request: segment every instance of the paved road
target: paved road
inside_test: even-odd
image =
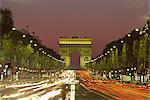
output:
[[[106,80],[94,80],[91,78],[90,78],[88,74],[83,71],[80,74],[80,79],[82,80],[83,84],[81,84],[83,87],[90,91],[95,91],[93,92],[99,95],[105,99],[103,100],[123,100],[121,99],[126,100],[135,100],[136,97],[136,100],[150,100],[150,88],[146,86],[138,86],[134,84],[123,84],[116,81]],[[94,98],[93,98],[92,100],[98,100]],[[88,98],[87,100],[89,100]]]
[[[80,83],[75,87],[77,87],[76,90],[76,100],[114,100],[114,99],[107,95],[103,93],[96,91],[87,89],[89,88],[87,87],[82,83]]]

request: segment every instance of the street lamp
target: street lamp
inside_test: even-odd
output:
[[[21,36],[24,38],[27,36],[24,34]]]
[[[128,34],[128,37],[131,37],[131,34]]]
[[[2,66],[2,64],[0,64],[0,69]]]
[[[136,67],[134,67],[134,70],[136,70]]]
[[[41,52],[44,54],[44,51]]]
[[[37,45],[38,44],[34,44],[35,48]]]
[[[122,41],[121,39],[121,43],[124,43],[123,39]]]
[[[110,51],[107,51],[107,53],[110,53]]]
[[[42,50],[42,48],[39,48],[39,50]]]
[[[113,46],[113,48],[116,48],[116,46]]]
[[[11,29],[14,31],[17,29],[14,27]]]
[[[33,40],[30,40],[30,43],[33,43]]]
[[[139,29],[135,29],[135,31],[139,31]]]
[[[5,68],[8,68],[8,65],[5,65]]]

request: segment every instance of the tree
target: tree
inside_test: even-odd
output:
[[[0,29],[1,32],[1,36],[2,35],[6,33],[8,33],[13,29],[11,28],[15,25],[13,25],[12,12],[7,8],[2,9],[1,7],[0,12],[0,17],[1,15],[0,24],[1,29],[0,27],[1,31]]]

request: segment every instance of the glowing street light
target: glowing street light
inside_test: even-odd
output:
[[[135,31],[139,31],[139,29],[135,29]]]
[[[17,29],[14,27],[11,29],[14,31]]]
[[[33,43],[33,40],[30,40],[30,43]]]
[[[128,37],[131,37],[131,34],[128,34]]]
[[[140,31],[139,35],[142,35],[143,33],[144,32]]]
[[[121,43],[124,43],[123,39],[122,41],[121,39]]]
[[[143,32],[144,33],[146,33],[145,29]]]
[[[8,68],[8,65],[5,65],[5,68]]]
[[[0,64],[0,69],[2,66],[2,64]]]
[[[39,50],[42,50],[42,48],[39,48]]]
[[[37,46],[37,44],[34,44],[34,46]]]
[[[110,53],[110,51],[107,51],[107,53]]]
[[[24,38],[27,36],[24,34],[21,36]]]
[[[113,48],[116,48],[116,46],[113,46]]]
[[[110,48],[111,51],[114,49]]]
[[[136,67],[134,67],[134,70],[136,70]]]

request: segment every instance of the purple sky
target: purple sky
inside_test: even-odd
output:
[[[36,35],[38,35],[45,45],[53,49],[58,52],[58,48],[57,41],[58,43],[58,38],[64,36],[87,36],[92,38],[93,40],[93,57],[94,57],[101,53],[104,48],[106,44],[114,40],[116,40],[122,37],[133,29],[143,27],[145,21],[144,17],[148,15],[148,5],[149,7],[148,0],[0,0],[1,2],[0,6],[7,7],[11,9],[13,13],[16,28],[19,29],[25,28],[26,25],[29,25],[29,31],[32,32],[34,31]]]

